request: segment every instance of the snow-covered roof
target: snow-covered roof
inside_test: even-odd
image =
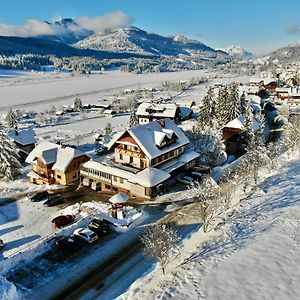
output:
[[[241,129],[241,130],[245,129],[244,124],[246,120],[246,116],[244,115],[242,115],[237,118],[227,123],[224,127],[225,128],[230,128]],[[255,131],[259,128],[260,124],[255,118],[252,118],[252,129]]]
[[[149,115],[159,118],[175,118],[178,106],[174,103],[169,103],[157,104],[150,102],[144,102],[139,105],[139,106],[136,113],[137,116],[151,116]]]
[[[121,203],[125,203],[127,202],[129,198],[127,194],[121,192],[113,196],[109,199],[109,203],[110,202],[114,204]]]
[[[150,159],[154,158],[179,147],[185,145],[189,143],[188,139],[182,130],[170,119],[166,119],[161,122],[157,121],[151,122],[147,124],[137,126],[132,128],[127,131],[134,139],[145,154]],[[159,149],[158,147],[160,139],[164,134],[164,137],[168,137],[172,130],[178,139],[173,143],[166,147]]]
[[[23,146],[34,144],[37,142],[36,140],[34,131],[31,129],[27,129],[25,130],[9,130],[8,133],[7,133],[10,138],[17,143],[22,145]]]
[[[76,149],[70,147],[66,147],[46,141],[43,141],[34,148],[31,152],[26,159],[26,163],[32,163],[35,158],[40,158],[45,165],[49,164],[54,163],[52,170],[58,170],[64,172],[67,168],[73,159],[84,154]]]
[[[156,168],[147,168],[142,171],[132,176],[129,180],[130,182],[139,184],[140,185],[146,187],[152,187],[157,185],[163,182],[172,176],[168,173],[164,171],[160,170]]]
[[[266,85],[267,85],[271,83],[276,82],[277,84],[278,80],[277,79],[272,77],[267,77],[269,78],[264,78],[263,82],[265,86]]]

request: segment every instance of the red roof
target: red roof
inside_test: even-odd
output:
[[[124,143],[128,143],[136,145],[138,145],[132,137],[126,137],[119,139],[118,142]]]

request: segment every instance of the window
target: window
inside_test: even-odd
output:
[[[120,154],[120,160],[123,160],[123,156],[124,155]]]
[[[113,176],[114,181],[117,181],[117,176]]]
[[[73,176],[73,179],[76,179],[77,178],[77,174],[76,172]]]
[[[124,182],[123,178],[120,178],[120,183],[124,183]]]
[[[105,189],[110,189],[111,188],[110,185],[105,184]]]
[[[130,162],[132,165],[133,161],[133,157],[130,156]]]
[[[140,166],[141,168],[145,168],[145,164],[144,160],[141,159],[140,162]]]
[[[60,179],[61,179],[61,175],[57,175],[57,178]]]

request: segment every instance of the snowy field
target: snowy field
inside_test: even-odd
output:
[[[241,202],[239,210],[228,217],[228,221],[216,230],[212,230],[206,235],[200,230],[191,235],[191,237],[183,242],[183,246],[180,251],[181,255],[172,261],[166,276],[162,276],[160,267],[156,267],[151,273],[136,281],[125,294],[121,295],[118,299],[207,299],[211,300],[220,299],[262,299],[295,300],[300,298],[300,279],[299,275],[300,255],[300,223],[299,219],[300,209],[300,159],[289,162],[283,167],[260,183],[259,189],[241,198]]]
[[[61,74],[50,77],[47,73],[38,75],[29,73],[27,77],[22,73],[12,77],[0,80],[0,93],[1,97],[0,110],[5,111],[12,107],[13,109],[32,108],[39,110],[44,110],[52,105],[73,104],[75,96],[79,95],[84,103],[95,103],[99,99],[113,93],[113,91],[119,91],[130,87],[133,88],[156,86],[165,81],[171,80],[173,81],[190,79],[194,77],[200,77],[210,75],[202,71],[189,71],[169,73],[149,74],[144,74],[140,75],[118,71],[109,71],[102,74],[95,74],[88,76],[72,77],[67,74]],[[30,75],[34,78],[29,79]]]

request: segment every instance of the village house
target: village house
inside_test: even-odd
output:
[[[27,175],[32,183],[41,184],[54,184],[67,185],[78,181],[80,177],[79,168],[81,164],[88,161],[89,157],[76,149],[44,141],[39,144],[31,151],[26,160],[26,162],[32,165],[32,171]]]
[[[278,79],[276,78],[265,78],[263,81],[263,86],[265,90],[269,93],[275,93],[276,89],[278,86]]]
[[[90,186],[96,190],[111,192],[122,192],[132,196],[144,198],[151,198],[161,193],[165,190],[167,180],[173,176],[194,166],[199,156],[198,152],[188,149],[189,141],[183,131],[169,118],[164,120],[154,121],[143,125],[139,125],[123,132],[111,143],[110,148],[113,153],[112,157],[101,162],[91,161],[85,163],[81,166],[80,173],[83,185]]]
[[[7,133],[10,138],[15,144],[18,150],[18,153],[21,159],[21,162],[25,162],[25,160],[31,151],[35,148],[36,140],[35,134],[33,130],[32,129],[18,130],[10,129]]]
[[[176,104],[172,103],[161,103],[159,104],[151,102],[142,102],[138,107],[136,114],[137,117],[140,125],[145,124],[156,120],[168,118],[172,120],[176,123],[179,121],[179,116],[180,110],[178,106]]]
[[[242,135],[245,129],[245,123],[246,119],[245,115],[242,115],[227,123],[222,129],[224,143],[226,147],[226,153],[232,155],[239,156],[243,154],[244,152],[244,147],[243,143],[244,143]],[[254,117],[252,120],[252,129],[254,132],[257,131],[260,125],[259,121],[257,121]]]

